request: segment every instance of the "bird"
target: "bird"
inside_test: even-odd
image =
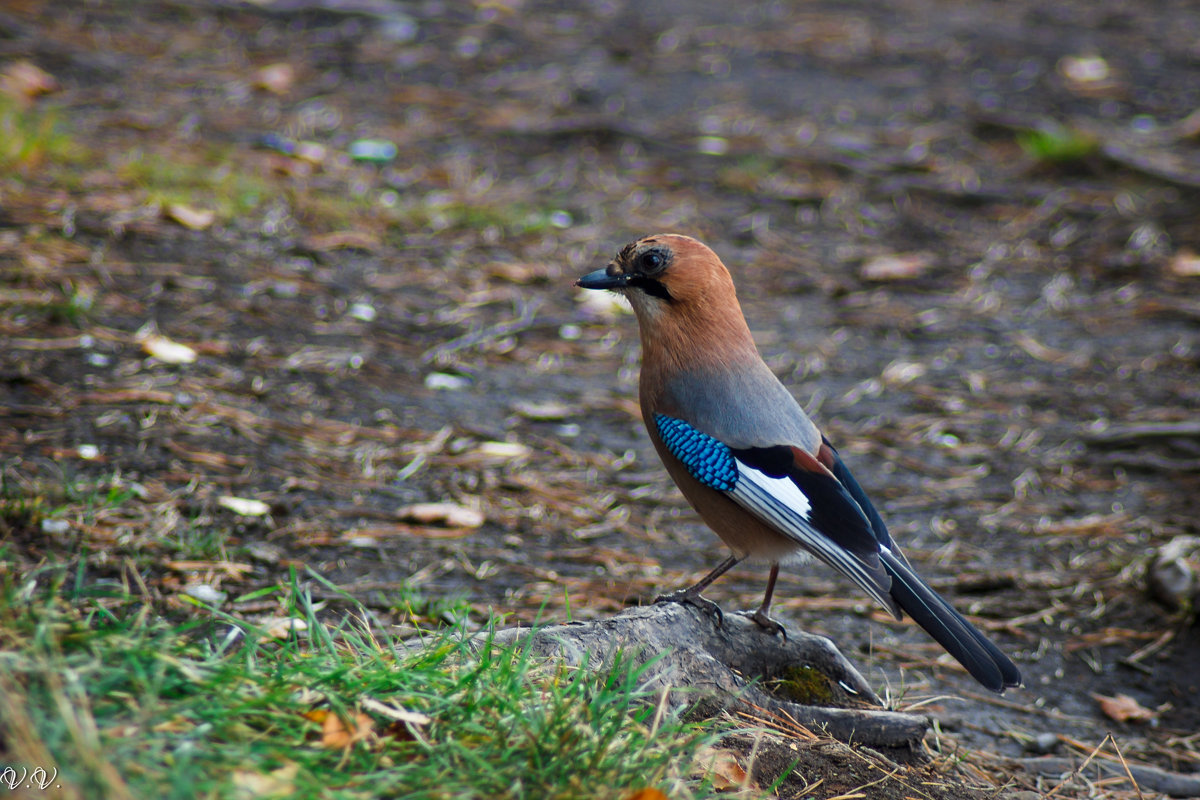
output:
[[[762,603],[749,617],[768,631],[786,637],[786,630],[768,614],[781,567],[805,563],[814,557],[844,575],[899,620],[907,613],[982,685],[997,693],[1022,684],[1021,672],[1003,652],[917,574],[892,539],[884,521],[837,451],[762,359],[738,301],[732,276],[715,252],[695,238],[679,234],[657,234],[638,239],[622,248],[607,265],[577,279],[578,288],[615,291],[627,299],[637,319],[642,347],[639,393],[641,415],[656,452],[686,500],[732,553],[691,587],[657,598],[694,605],[712,614],[719,626],[723,620],[719,607],[701,595],[717,578],[748,557],[771,565]]]

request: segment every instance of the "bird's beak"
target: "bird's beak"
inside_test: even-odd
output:
[[[624,288],[628,283],[628,276],[620,273],[610,273],[608,268],[602,268],[589,273],[581,277],[576,281],[575,285],[582,288],[600,290],[612,290]]]

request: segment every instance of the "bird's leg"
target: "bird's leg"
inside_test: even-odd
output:
[[[717,604],[701,596],[701,592],[708,588],[715,580],[744,559],[744,556],[730,555],[705,576],[693,585],[687,588],[656,597],[654,602],[672,602],[692,605],[715,617],[719,627],[723,621],[723,614]]]
[[[778,632],[786,642],[787,634],[783,625],[770,617],[768,613],[779,571],[779,564],[774,564],[771,568],[762,604],[755,612],[745,614],[751,619],[773,635]]]

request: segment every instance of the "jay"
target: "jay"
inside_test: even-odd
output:
[[[1021,685],[1021,675],[1012,661],[915,573],[891,538],[883,520],[836,451],[761,358],[741,310],[729,272],[711,248],[688,236],[668,234],[645,237],[624,247],[609,264],[578,279],[579,288],[617,291],[629,300],[638,321],[643,351],[639,385],[640,407],[649,436],[668,473],[697,513],[733,553],[693,586],[658,599],[691,603],[721,618],[718,606],[700,595],[718,577],[749,556],[771,564],[764,599],[750,618],[771,632],[785,632],[768,614],[781,564],[801,563],[814,556],[843,574],[900,620],[905,611],[981,683],[994,692]]]

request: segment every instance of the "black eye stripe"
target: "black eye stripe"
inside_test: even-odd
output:
[[[628,280],[628,285],[641,290],[649,295],[663,300],[667,302],[672,302],[673,298],[666,286],[661,281],[642,275],[631,275]]]

